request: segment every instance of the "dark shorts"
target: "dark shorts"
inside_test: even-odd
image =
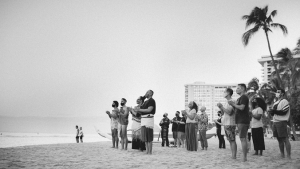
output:
[[[141,140],[144,142],[152,142],[153,140],[153,129],[149,128],[147,128],[144,126],[142,126],[141,129]]]
[[[186,137],[184,132],[177,132],[178,139],[185,140],[185,136]]]
[[[178,138],[178,132],[176,131],[171,132],[173,133],[173,138],[176,139]]]
[[[235,141],[236,133],[235,135],[236,125],[225,125],[224,128],[226,137],[228,141]]]
[[[118,137],[118,129],[111,129],[112,135],[112,137]]]
[[[249,124],[237,124],[239,135],[240,138],[247,138],[248,128],[249,130]]]
[[[287,121],[283,121],[279,122],[274,122],[273,125],[273,136],[276,137],[288,137],[287,126]]]

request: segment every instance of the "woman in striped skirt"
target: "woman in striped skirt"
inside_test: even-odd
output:
[[[137,107],[139,107],[143,104],[144,100],[141,96],[137,99],[137,104],[138,104],[135,108],[130,110],[130,111],[132,115],[132,128],[131,126],[132,132],[132,149],[136,149],[141,151],[146,150],[145,144],[141,139],[141,115],[134,111]]]

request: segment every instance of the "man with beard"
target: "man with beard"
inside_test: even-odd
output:
[[[141,114],[141,137],[142,141],[146,143],[146,153],[151,155],[152,153],[153,132],[154,124],[154,115],[156,111],[156,104],[154,99],[152,98],[154,93],[152,90],[148,90],[145,95],[144,97],[148,98],[147,99],[144,103],[139,109],[138,107],[134,110]]]
[[[285,98],[284,100],[285,91],[282,89],[278,89],[276,93],[276,96],[277,100],[269,111],[269,112],[273,117],[274,115],[273,121],[274,119],[273,128],[273,136],[277,138],[282,158],[285,158],[284,151],[284,147],[286,148],[287,154],[287,158],[291,160],[291,145],[289,141],[287,129],[287,126],[290,115],[290,108],[289,103]]]
[[[228,101],[228,104],[235,108],[235,119],[237,126],[239,135],[241,142],[243,154],[243,161],[246,162],[247,160],[247,135],[250,124],[249,109],[249,100],[246,94],[246,85],[244,84],[238,84],[236,91],[237,94],[241,96],[237,99],[237,102],[235,102],[231,100]]]
[[[127,149],[128,144],[127,131],[129,113],[129,109],[126,105],[127,100],[124,98],[122,98],[121,101],[121,106],[119,115],[119,119],[121,127],[121,133],[120,131],[121,136],[121,140],[122,150],[124,149],[124,146],[126,151]]]

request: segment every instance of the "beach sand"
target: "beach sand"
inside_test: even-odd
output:
[[[263,156],[253,156],[253,149],[248,155],[248,162],[242,162],[241,155],[241,147],[239,139],[237,141],[238,148],[237,159],[235,160],[231,159],[231,154],[228,142],[226,142],[226,149],[218,149],[218,139],[214,137],[208,140],[209,147],[207,151],[203,150],[196,152],[189,152],[185,149],[162,147],[159,143],[153,144],[153,155],[146,155],[145,152],[141,152],[131,149],[131,144],[129,144],[129,151],[123,151],[111,148],[111,142],[103,142],[76,144],[62,144],[44,145],[4,148],[0,148],[0,168],[112,168],[116,169],[121,168],[152,168],[156,169],[165,168],[177,169],[190,168],[220,168],[224,169],[229,168],[252,168],[250,169],[263,168],[300,168],[300,142],[291,142],[292,148],[292,160],[280,159],[279,156],[278,144],[276,140],[268,139],[265,140],[266,145],[266,149]]]

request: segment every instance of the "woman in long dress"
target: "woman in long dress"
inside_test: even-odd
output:
[[[265,150],[264,136],[263,129],[262,117],[264,112],[266,109],[266,105],[263,99],[259,98],[255,98],[252,102],[252,109],[253,107],[252,114],[251,124],[252,130],[252,136],[254,148],[255,151],[254,155],[262,155],[263,154],[263,150]],[[259,154],[258,153],[259,150]]]
[[[132,149],[136,149],[141,151],[146,150],[145,144],[141,139],[141,115],[133,110],[137,108],[139,108],[143,104],[144,100],[142,96],[141,96],[137,99],[137,103],[138,105],[134,107],[134,109],[130,109],[130,111],[132,115],[132,128],[131,126],[132,132]]]
[[[184,116],[186,116],[186,124],[185,128],[186,140],[186,147],[188,151],[197,151],[198,146],[197,133],[198,130],[196,116],[197,116],[198,108],[197,104],[193,101],[191,101],[188,106],[190,110],[188,111],[190,112],[183,111]]]

